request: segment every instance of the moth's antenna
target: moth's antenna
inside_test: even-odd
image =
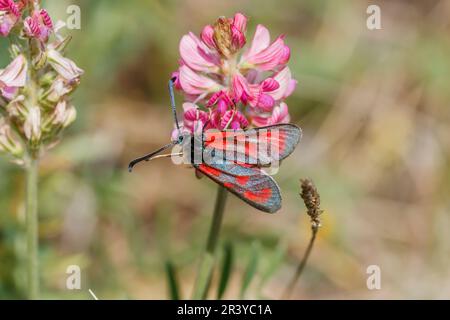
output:
[[[130,162],[128,167],[129,171],[130,172],[131,172],[135,165],[143,161],[149,161],[157,157],[156,155],[161,152],[179,143],[178,142],[177,140],[166,145],[151,153],[144,156],[138,158]]]
[[[178,121],[176,110],[175,100],[174,89],[174,84],[176,80],[176,77],[174,77],[169,80],[168,88],[169,86],[169,92],[172,110],[177,130],[180,131],[180,127]]]

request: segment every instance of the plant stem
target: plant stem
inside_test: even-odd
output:
[[[38,258],[38,199],[37,195],[38,181],[38,159],[31,159],[26,170],[26,221],[27,243],[27,271],[28,293],[28,298],[34,300],[39,298],[39,281]]]
[[[223,217],[224,209],[228,193],[224,187],[219,186],[217,194],[212,223],[211,224],[205,252],[204,253],[199,267],[196,281],[194,286],[193,299],[205,299],[208,291],[215,260],[215,252],[220,232]]]
[[[312,227],[312,235],[306,251],[303,257],[301,262],[298,267],[294,276],[290,283],[286,289],[283,295],[283,299],[287,299],[291,296],[292,292],[300,277],[303,271],[312,250],[316,237],[319,227],[314,225]]]

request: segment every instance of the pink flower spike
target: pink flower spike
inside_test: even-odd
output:
[[[210,51],[208,47],[197,38],[192,32],[187,35],[183,36],[180,42],[179,49],[181,57],[186,65],[187,65],[192,69],[196,71],[205,72],[216,72],[218,69],[219,57]]]
[[[181,66],[179,70],[179,76],[180,84],[184,92],[190,95],[200,95],[206,93],[212,93],[220,90],[221,86],[216,82],[210,78],[196,73],[191,69],[187,66]]]
[[[4,70],[0,71],[0,88],[7,87],[21,87],[25,86],[27,74],[28,66],[26,58],[21,54],[14,59]]]
[[[201,34],[201,38],[204,43],[210,48],[212,49],[215,48],[215,45],[213,37],[214,35],[214,30],[212,26],[210,25],[206,25],[208,26],[205,26]]]

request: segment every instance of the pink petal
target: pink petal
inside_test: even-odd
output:
[[[241,13],[236,13],[233,20],[233,26],[234,26],[240,31],[245,34],[247,22],[247,17]]]
[[[1,0],[0,3],[0,11],[4,11],[13,13],[16,17],[20,17],[21,14],[18,5],[12,0]]]
[[[278,89],[275,90],[269,93],[275,100],[280,100],[290,95],[295,87],[295,84],[293,89],[292,87],[292,77],[290,69],[286,67],[279,72],[275,75],[273,79],[278,82],[279,86]],[[287,90],[291,90],[290,92]]]
[[[220,122],[219,129],[224,130],[224,129],[228,129],[230,128],[235,130],[238,129],[247,127],[249,123],[245,116],[240,112],[235,110],[229,110],[221,117]],[[228,123],[229,127],[227,128]]]
[[[278,37],[271,45],[263,50],[253,54],[254,55],[248,55],[244,58],[245,63],[249,64],[266,71],[272,70],[279,65],[281,60],[286,59],[285,53],[286,54],[284,42],[283,37]]]
[[[239,30],[233,25],[232,24],[231,29],[232,42],[234,46],[240,49],[241,48],[246,44],[246,39],[244,33]]]
[[[179,77],[179,73],[180,72],[176,71],[171,74],[171,79],[175,78],[174,83],[174,85],[175,89],[180,90],[182,89],[180,84]]]
[[[217,55],[212,53],[205,44],[200,41],[194,34],[190,33],[187,35],[183,36],[180,42],[179,48],[181,57],[186,64],[192,69],[197,71],[206,72],[212,72],[217,71],[217,66],[219,62],[219,59]]]
[[[30,37],[37,37],[40,33],[39,22],[35,19],[31,17],[26,17],[24,21],[24,27],[26,35]]]
[[[240,73],[236,73],[233,78],[232,82],[232,86],[233,96],[237,103],[240,99],[241,101],[243,97],[245,101],[249,96],[250,98],[250,89],[247,80]]]
[[[210,48],[215,48],[215,43],[213,38],[214,32],[214,30],[212,26],[210,25],[206,25],[208,26],[205,26],[201,34],[201,38],[204,43]]]
[[[279,63],[281,64],[285,64],[289,61],[290,57],[290,49],[289,47],[285,45]]]
[[[183,127],[190,132],[197,132],[197,130],[201,130],[206,122],[207,122],[209,118],[209,114],[206,112],[198,109],[198,106],[192,103],[184,103],[183,106],[184,114]]]
[[[84,70],[80,69],[73,61],[63,56],[59,51],[55,50],[48,50],[47,53],[49,63],[58,74],[65,79],[71,82],[78,79],[84,74]]]
[[[2,96],[7,100],[13,100],[16,95],[18,91],[18,88],[16,87],[4,87],[0,89]]]
[[[2,87],[6,86],[7,87],[21,87],[25,86],[27,74],[28,67],[26,58],[22,55],[18,55],[4,70],[0,71],[0,86]]]
[[[5,37],[9,35],[10,32],[18,20],[18,19],[15,15],[11,14],[5,14],[4,16],[0,18],[0,35]]]
[[[263,91],[268,92],[273,91],[279,88],[280,86],[277,80],[276,80],[272,78],[268,78],[261,83]]]
[[[274,108],[271,119],[272,119],[272,124],[287,123],[290,121],[290,116],[288,111],[288,107],[286,103],[281,103],[280,106]]]
[[[296,81],[298,80],[292,79],[289,83],[288,87],[284,95],[285,98],[291,95],[295,89],[298,82]]]
[[[256,29],[255,34],[250,47],[248,51],[243,55],[243,60],[247,60],[247,57],[251,57],[265,49],[270,45],[270,34],[268,30],[268,29],[261,25],[258,25]]]
[[[42,20],[45,26],[50,29],[53,29],[53,23],[51,18],[47,11],[45,9],[41,9],[39,13],[42,18]]]
[[[220,85],[213,80],[205,76],[198,74],[191,69],[187,66],[181,66],[179,70],[179,76],[180,84],[184,92],[191,95],[199,95],[203,93],[211,93],[220,90]]]
[[[261,94],[258,100],[257,104],[257,108],[263,111],[271,111],[275,103],[275,101],[270,95],[266,94]]]
[[[252,121],[255,126],[260,126],[258,127],[272,125],[283,123],[289,123],[290,119],[290,118],[287,105],[285,103],[281,103],[281,104],[273,109],[272,114],[266,115],[258,115],[253,117]]]

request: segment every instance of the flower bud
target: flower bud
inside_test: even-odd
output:
[[[67,105],[69,104],[64,100],[60,102],[59,102],[56,107],[55,109],[54,116],[52,123],[55,125],[60,125],[65,128],[69,126],[76,118],[76,112],[75,108],[71,105]]]
[[[39,141],[41,137],[41,112],[39,107],[37,106],[33,106],[28,110],[28,114],[25,121],[24,126],[24,132],[26,137],[30,142],[35,143]]]
[[[67,83],[62,77],[56,77],[47,92],[44,94],[43,99],[45,99],[53,103],[54,103],[58,102],[61,98],[62,97],[68,94],[73,91],[75,84],[72,85]]]
[[[84,71],[77,66],[73,61],[65,57],[63,57],[61,53],[53,49],[47,51],[48,61],[58,74],[70,82],[76,82],[79,78],[84,72]]]
[[[17,97],[10,101],[6,108],[7,111],[9,116],[15,118],[21,118],[25,119],[27,112],[26,108],[24,104],[25,98],[25,96],[21,95],[17,96]]]
[[[0,118],[0,152],[6,152],[17,158],[19,158],[23,155],[23,151],[24,151],[22,146],[19,142],[15,140],[11,133],[11,131],[10,127],[3,118]]]

